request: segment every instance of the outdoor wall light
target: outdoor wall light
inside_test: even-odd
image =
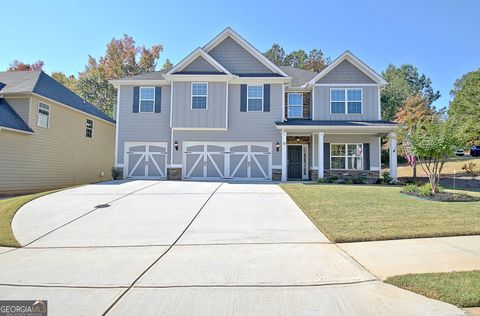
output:
[[[276,145],[276,151],[279,152],[280,146],[279,142],[277,142]]]
[[[300,138],[298,136],[296,139],[297,142],[300,142]]]
[[[178,143],[179,142],[175,141],[174,146],[175,150],[178,151],[179,147]]]

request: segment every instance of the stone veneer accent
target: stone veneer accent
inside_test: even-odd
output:
[[[309,179],[313,181],[317,181],[318,179],[318,170],[314,169],[310,169],[309,172]]]
[[[167,171],[167,179],[170,180],[182,180],[182,168],[168,168]]]
[[[311,119],[311,92],[303,92],[303,119]],[[288,92],[286,92],[285,95],[285,115],[287,119],[288,117]]]
[[[336,176],[340,179],[347,179],[355,177],[363,176],[367,177],[367,182],[370,183],[375,183],[380,176],[380,171],[378,170],[324,170],[324,177],[327,178],[332,176]]]
[[[272,169],[272,181],[281,181],[282,173],[282,169]]]
[[[123,179],[124,168],[122,167],[118,167],[116,168],[118,171],[118,179]]]

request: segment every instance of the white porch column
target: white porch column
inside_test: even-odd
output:
[[[283,130],[282,130],[281,134],[282,138],[281,143],[281,164],[282,168],[281,181],[286,181],[287,179],[287,132]]]
[[[324,132],[319,132],[318,135],[318,178],[323,178],[324,176]]]
[[[395,133],[390,133],[389,138],[389,160],[390,174],[391,178],[396,179],[397,177],[397,141]]]

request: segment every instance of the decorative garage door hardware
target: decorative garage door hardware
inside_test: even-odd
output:
[[[184,179],[222,179],[245,180],[271,180],[271,143],[265,143],[192,143],[186,142],[184,148],[186,149],[184,153],[183,162]]]
[[[167,147],[167,143],[126,143],[125,147],[126,151],[125,153],[126,177],[129,178],[166,178]]]

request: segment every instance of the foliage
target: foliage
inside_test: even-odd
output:
[[[113,180],[117,180],[119,177],[119,172],[118,168],[114,167],[112,167],[111,170],[111,175],[113,179]]]
[[[267,58],[275,64],[279,66],[289,66],[307,70],[316,72],[320,72],[322,70],[327,66],[330,61],[329,57],[325,59],[321,50],[317,49],[312,49],[308,54],[302,49],[296,50],[286,54],[284,49],[278,43],[274,43],[271,48],[267,50],[264,54]]]
[[[393,178],[391,176],[389,172],[384,172],[382,175],[382,181],[384,184],[388,184],[392,183]]]
[[[361,175],[362,176],[354,177],[352,179],[353,184],[366,184],[368,180],[369,179],[365,176]]]
[[[62,72],[57,71],[52,73],[51,76],[53,78],[60,83],[66,87],[74,92],[76,92],[76,88],[77,80],[74,75],[67,76]]]
[[[114,88],[108,81],[112,79],[117,79],[142,73],[155,71],[157,61],[163,49],[163,45],[154,45],[150,48],[137,46],[133,38],[125,34],[122,39],[113,39],[107,44],[105,55],[97,59],[90,55],[84,71],[80,73],[76,87],[79,95],[89,102],[98,106],[102,111],[111,116],[116,102],[116,92]]]
[[[480,69],[467,73],[455,82],[454,88],[451,92],[451,96],[453,96],[453,100],[450,104],[448,111],[449,118],[456,121],[458,126],[464,134],[468,142],[480,141]]]
[[[480,167],[476,167],[478,166],[473,162],[469,162],[465,164],[462,166],[462,170],[465,170],[466,174],[470,176],[475,177],[480,175]]]
[[[409,96],[413,96],[419,94],[426,99],[429,106],[440,97],[440,91],[434,91],[431,85],[431,79],[424,74],[419,75],[417,68],[410,64],[406,64],[402,65],[398,68],[391,63],[383,73],[382,71],[382,75],[389,83],[386,88],[382,90],[381,94],[382,112],[382,119],[387,120],[393,120],[397,111],[405,102]]]
[[[429,196],[433,195],[433,191],[432,186],[430,183],[427,183],[419,187],[419,189],[418,193],[423,196]],[[435,192],[440,191],[440,190],[439,186]]]
[[[170,59],[167,58],[165,61],[164,65],[162,66],[161,71],[165,71],[166,72],[172,69],[173,68],[173,64],[171,63]]]
[[[6,71],[29,71],[42,70],[44,65],[44,62],[40,60],[34,63],[30,64],[24,63],[18,60],[13,60],[15,61],[11,62],[9,67]]]
[[[408,184],[403,187],[402,192],[409,193],[418,193],[419,191],[419,186],[415,184]]]
[[[440,176],[444,165],[448,158],[453,155],[454,149],[462,147],[462,142],[453,123],[437,118],[433,121],[427,121],[416,125],[412,130],[409,138],[412,154],[419,158],[420,164],[422,168],[428,177],[431,185],[431,190],[433,194],[438,192]]]

